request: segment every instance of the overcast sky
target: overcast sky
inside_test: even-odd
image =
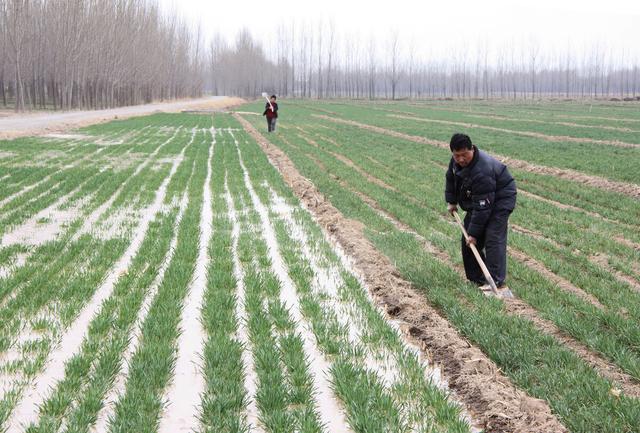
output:
[[[255,36],[265,39],[274,34],[278,24],[294,21],[308,26],[319,21],[334,21],[339,32],[352,38],[368,39],[373,33],[378,40],[384,40],[392,30],[397,30],[405,44],[413,38],[421,51],[440,52],[481,40],[494,47],[512,43],[521,45],[533,40],[545,51],[566,47],[568,42],[577,50],[592,46],[597,42],[604,48],[612,47],[617,51],[624,49],[636,56],[640,55],[640,0],[467,0],[463,1],[451,0],[324,0],[309,2],[301,0],[217,0],[158,0],[165,9],[173,8],[194,24],[200,20],[207,35],[218,31],[231,40],[241,27],[249,28]]]

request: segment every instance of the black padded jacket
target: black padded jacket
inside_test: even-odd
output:
[[[467,167],[461,167],[451,158],[446,176],[445,199],[447,203],[457,204],[464,210],[472,213],[470,223],[467,230],[469,235],[477,238],[481,236],[494,210],[506,210],[511,211],[515,208],[517,191],[515,180],[509,172],[506,165],[474,146],[474,156],[472,162]]]

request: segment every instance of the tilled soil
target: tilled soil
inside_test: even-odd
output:
[[[489,358],[463,338],[406,280],[402,279],[394,265],[367,240],[363,232],[364,226],[359,222],[345,218],[316,188],[311,182],[300,174],[287,156],[267,140],[247,121],[237,114],[235,116],[258,143],[298,197],[312,213],[320,224],[340,245],[348,256],[352,258],[373,296],[391,317],[402,322],[405,336],[422,347],[426,355],[441,366],[448,383],[476,420],[489,432],[563,432],[568,431],[552,413],[546,402],[531,397],[515,387]]]

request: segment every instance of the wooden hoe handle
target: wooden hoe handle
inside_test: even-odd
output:
[[[480,266],[486,280],[489,284],[494,294],[498,296],[498,292],[497,287],[485,264],[480,255],[474,243],[469,245],[477,261]],[[453,214],[455,218],[463,233],[464,238],[468,241],[469,236],[456,210]]]

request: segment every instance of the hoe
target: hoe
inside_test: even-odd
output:
[[[268,101],[266,102],[268,102],[271,109],[273,112],[273,107],[271,103],[269,98],[268,93],[264,92],[263,91],[261,95]]]
[[[497,297],[506,298],[513,298],[514,296],[509,289],[499,290],[496,285],[477,249],[473,243],[469,245],[483,273],[486,280],[491,288],[491,294]],[[466,240],[469,238],[468,234],[457,212],[452,212],[457,222],[461,229]],[[488,296],[490,294],[485,292]]]

